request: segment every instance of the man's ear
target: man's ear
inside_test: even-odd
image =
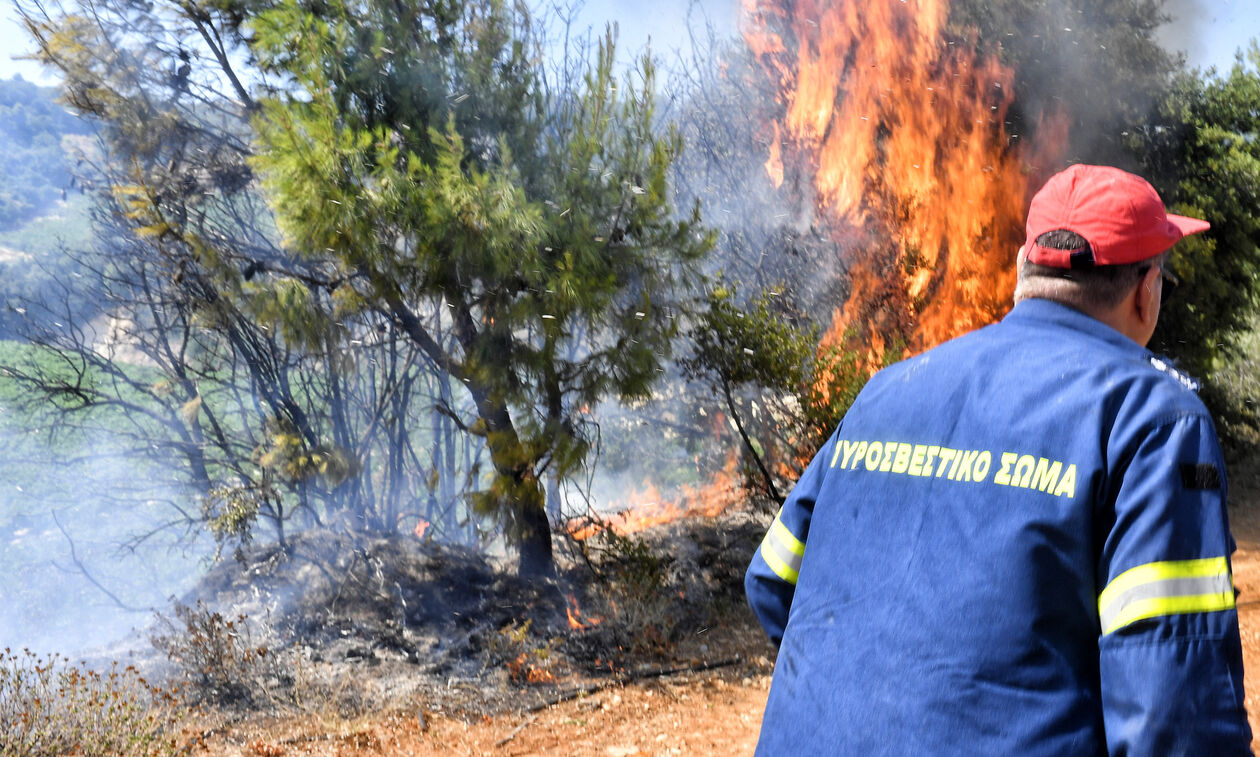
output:
[[[1141,278],[1136,288],[1131,295],[1131,314],[1142,331],[1153,332],[1159,314],[1160,306],[1161,292],[1159,288],[1162,284],[1160,280],[1161,275],[1159,267],[1153,265]]]

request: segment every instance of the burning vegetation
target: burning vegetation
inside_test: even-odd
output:
[[[647,482],[642,489],[636,488],[604,508],[611,510],[613,514],[605,516],[594,514],[573,519],[566,526],[567,533],[575,540],[584,541],[608,529],[622,537],[685,518],[714,518],[743,499],[744,493],[736,455],[729,454],[724,468],[713,475],[709,483],[697,486],[683,485],[667,495],[651,482]]]
[[[1022,240],[1022,218],[1029,189],[1060,162],[1067,120],[1057,113],[1046,117],[1053,122],[1036,130],[1041,138],[1036,147],[1015,142],[1006,130],[1015,74],[994,55],[978,54],[974,39],[947,34],[948,0],[924,0],[908,3],[793,3],[745,0],[744,40],[775,84],[778,105],[766,168],[775,184],[808,185],[843,254],[851,256],[849,297],[831,320],[823,342],[861,344],[874,364],[892,341],[900,340],[914,353],[996,320],[1009,308],[1014,281],[1014,255]]]
[[[430,4],[335,3],[322,15],[299,3],[157,4],[152,14],[122,0],[101,0],[89,21],[70,0],[25,17],[43,60],[63,72],[65,101],[102,126],[80,181],[97,196],[101,247],[87,252],[65,299],[93,298],[127,333],[105,345],[57,303],[31,303],[28,339],[41,356],[2,368],[56,433],[87,433],[100,418],[120,418],[119,455],[144,461],[131,478],[152,503],[175,503],[168,530],[211,531],[218,562],[151,634],[168,673],[186,681],[187,702],[210,707],[208,730],[249,709],[353,718],[403,700],[432,713],[477,714],[536,706],[661,671],[741,663],[766,651],[742,605],[741,575],[770,515],[873,370],[994,320],[1008,308],[1027,192],[1068,158],[1089,158],[1076,99],[1022,92],[1034,60],[1024,23],[1046,28],[1050,12],[1084,14],[1088,1],[1042,4],[1029,22],[1012,0],[980,19],[980,0],[887,2],[744,0],[740,39],[693,52],[697,65],[673,73],[679,130],[657,130],[655,64],[618,69],[612,37],[542,70],[548,42],[524,6],[469,0],[440,13]],[[1133,11],[1114,23],[1147,44],[1153,29],[1134,0],[1106,0]],[[1172,152],[1166,131],[1133,129],[1131,140]],[[1238,262],[1227,283],[1255,291]],[[1037,32],[1035,53],[1049,59],[1050,44]]]

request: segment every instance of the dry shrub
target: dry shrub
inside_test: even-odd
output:
[[[271,707],[345,719],[360,717],[376,705],[363,678],[329,671],[321,672],[295,649],[278,650],[277,637],[268,614],[261,622],[243,614],[225,616],[199,601],[194,607],[176,603],[172,619],[159,615],[158,622],[166,630],[151,637],[151,643],[179,668],[185,680],[188,698],[196,703],[241,710]]]
[[[682,616],[678,602],[680,590],[671,576],[671,560],[663,556],[646,541],[633,535],[620,535],[608,527],[592,537],[589,552],[591,563],[601,580],[594,588],[594,594],[606,621],[598,629],[607,638],[607,646],[634,655],[667,656],[672,650]]]
[[[277,689],[293,680],[279,663],[265,639],[271,635],[265,628],[260,630],[243,614],[227,617],[211,609],[199,600],[194,608],[177,602],[174,607],[175,620],[159,615],[158,622],[166,630],[151,637],[152,644],[180,668],[189,684],[189,692],[196,700],[223,706],[249,707],[264,702],[276,702]]]
[[[748,508],[733,508],[715,518],[686,519],[633,534],[620,535],[608,527],[573,546],[594,580],[587,581],[582,606],[604,621],[580,635],[564,648],[573,658],[594,661],[599,668],[631,665],[683,656],[693,658],[705,645],[695,640],[712,626],[733,622],[740,624],[752,620],[744,599],[743,582],[745,567],[765,534],[765,518]]]
[[[116,661],[106,673],[95,672],[56,654],[44,658],[26,650],[16,653],[6,648],[0,658],[0,755],[7,757],[62,754],[112,755],[167,755],[176,753],[177,725],[187,713],[177,690],[151,684],[132,667],[120,667]]]

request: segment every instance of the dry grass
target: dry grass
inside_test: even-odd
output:
[[[116,661],[109,670],[101,674],[56,655],[43,657],[26,650],[17,653],[6,648],[0,658],[0,755],[7,757],[62,754],[114,755],[166,755],[176,753],[178,725],[187,713],[178,689],[151,684],[132,667],[120,667]]]

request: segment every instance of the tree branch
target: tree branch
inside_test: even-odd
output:
[[[768,490],[773,499],[779,502],[783,501],[775,485],[771,474],[765,465],[761,457],[757,452],[741,421],[740,416],[735,406],[728,382],[723,379],[722,384],[723,393],[733,420],[745,446],[753,458],[765,481]]]
[[[51,514],[55,524],[67,541],[69,546],[72,560],[80,573],[91,583],[103,593],[110,598],[117,607],[129,612],[152,612],[154,608],[143,608],[130,605],[124,602],[91,574],[78,556],[73,539],[62,525],[57,517],[55,509]]]

